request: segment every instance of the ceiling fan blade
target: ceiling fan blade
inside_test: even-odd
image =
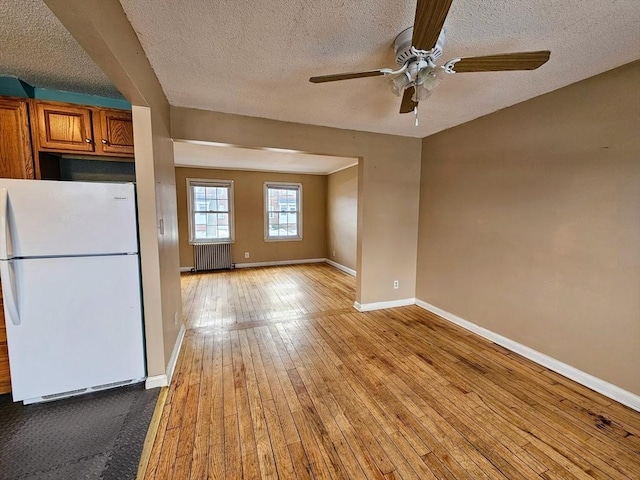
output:
[[[313,83],[319,83],[328,82],[351,79],[369,77],[380,76],[384,75],[383,70],[369,70],[371,71],[358,72],[354,72],[335,74],[320,76],[312,77],[308,80]]]
[[[404,92],[401,104],[400,111],[401,114],[406,113],[410,113],[414,111],[414,109],[418,104],[411,99],[414,93],[415,87],[409,87],[404,90]]]
[[[550,55],[550,51],[537,51],[533,52],[522,52],[463,58],[454,64],[453,69],[456,73],[469,72],[502,71],[523,70],[532,70],[538,68],[549,60]]]
[[[417,49],[424,50],[430,50],[435,46],[453,0],[418,0],[417,3],[413,31],[412,45]]]

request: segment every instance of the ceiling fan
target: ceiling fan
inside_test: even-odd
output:
[[[417,107],[419,102],[429,97],[442,78],[443,74],[470,72],[533,70],[547,62],[550,56],[550,51],[539,51],[508,53],[485,56],[452,59],[441,66],[436,65],[442,54],[445,41],[445,32],[443,25],[453,0],[417,0],[414,25],[400,33],[393,42],[396,55],[396,62],[400,68],[396,70],[386,68],[374,70],[311,77],[309,82],[318,83],[377,76],[388,76],[393,78],[392,89],[398,96],[402,95],[400,113],[415,112],[417,126]]]

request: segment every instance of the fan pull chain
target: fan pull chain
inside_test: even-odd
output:
[[[415,121],[415,125],[416,127],[419,126],[418,115],[418,105],[420,104],[416,104],[415,108],[414,106]]]

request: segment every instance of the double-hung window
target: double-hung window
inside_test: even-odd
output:
[[[264,186],[265,218],[265,241],[292,240],[302,240],[302,184],[294,183],[266,182]]]
[[[194,179],[188,178],[187,183],[189,203],[189,219],[190,243],[215,243],[230,242],[234,240],[233,210],[233,182],[225,180]]]

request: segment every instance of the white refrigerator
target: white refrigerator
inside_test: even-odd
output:
[[[0,179],[0,266],[13,398],[26,404],[108,388],[141,380],[145,377],[145,364],[136,214],[135,189],[132,183],[97,183]]]

